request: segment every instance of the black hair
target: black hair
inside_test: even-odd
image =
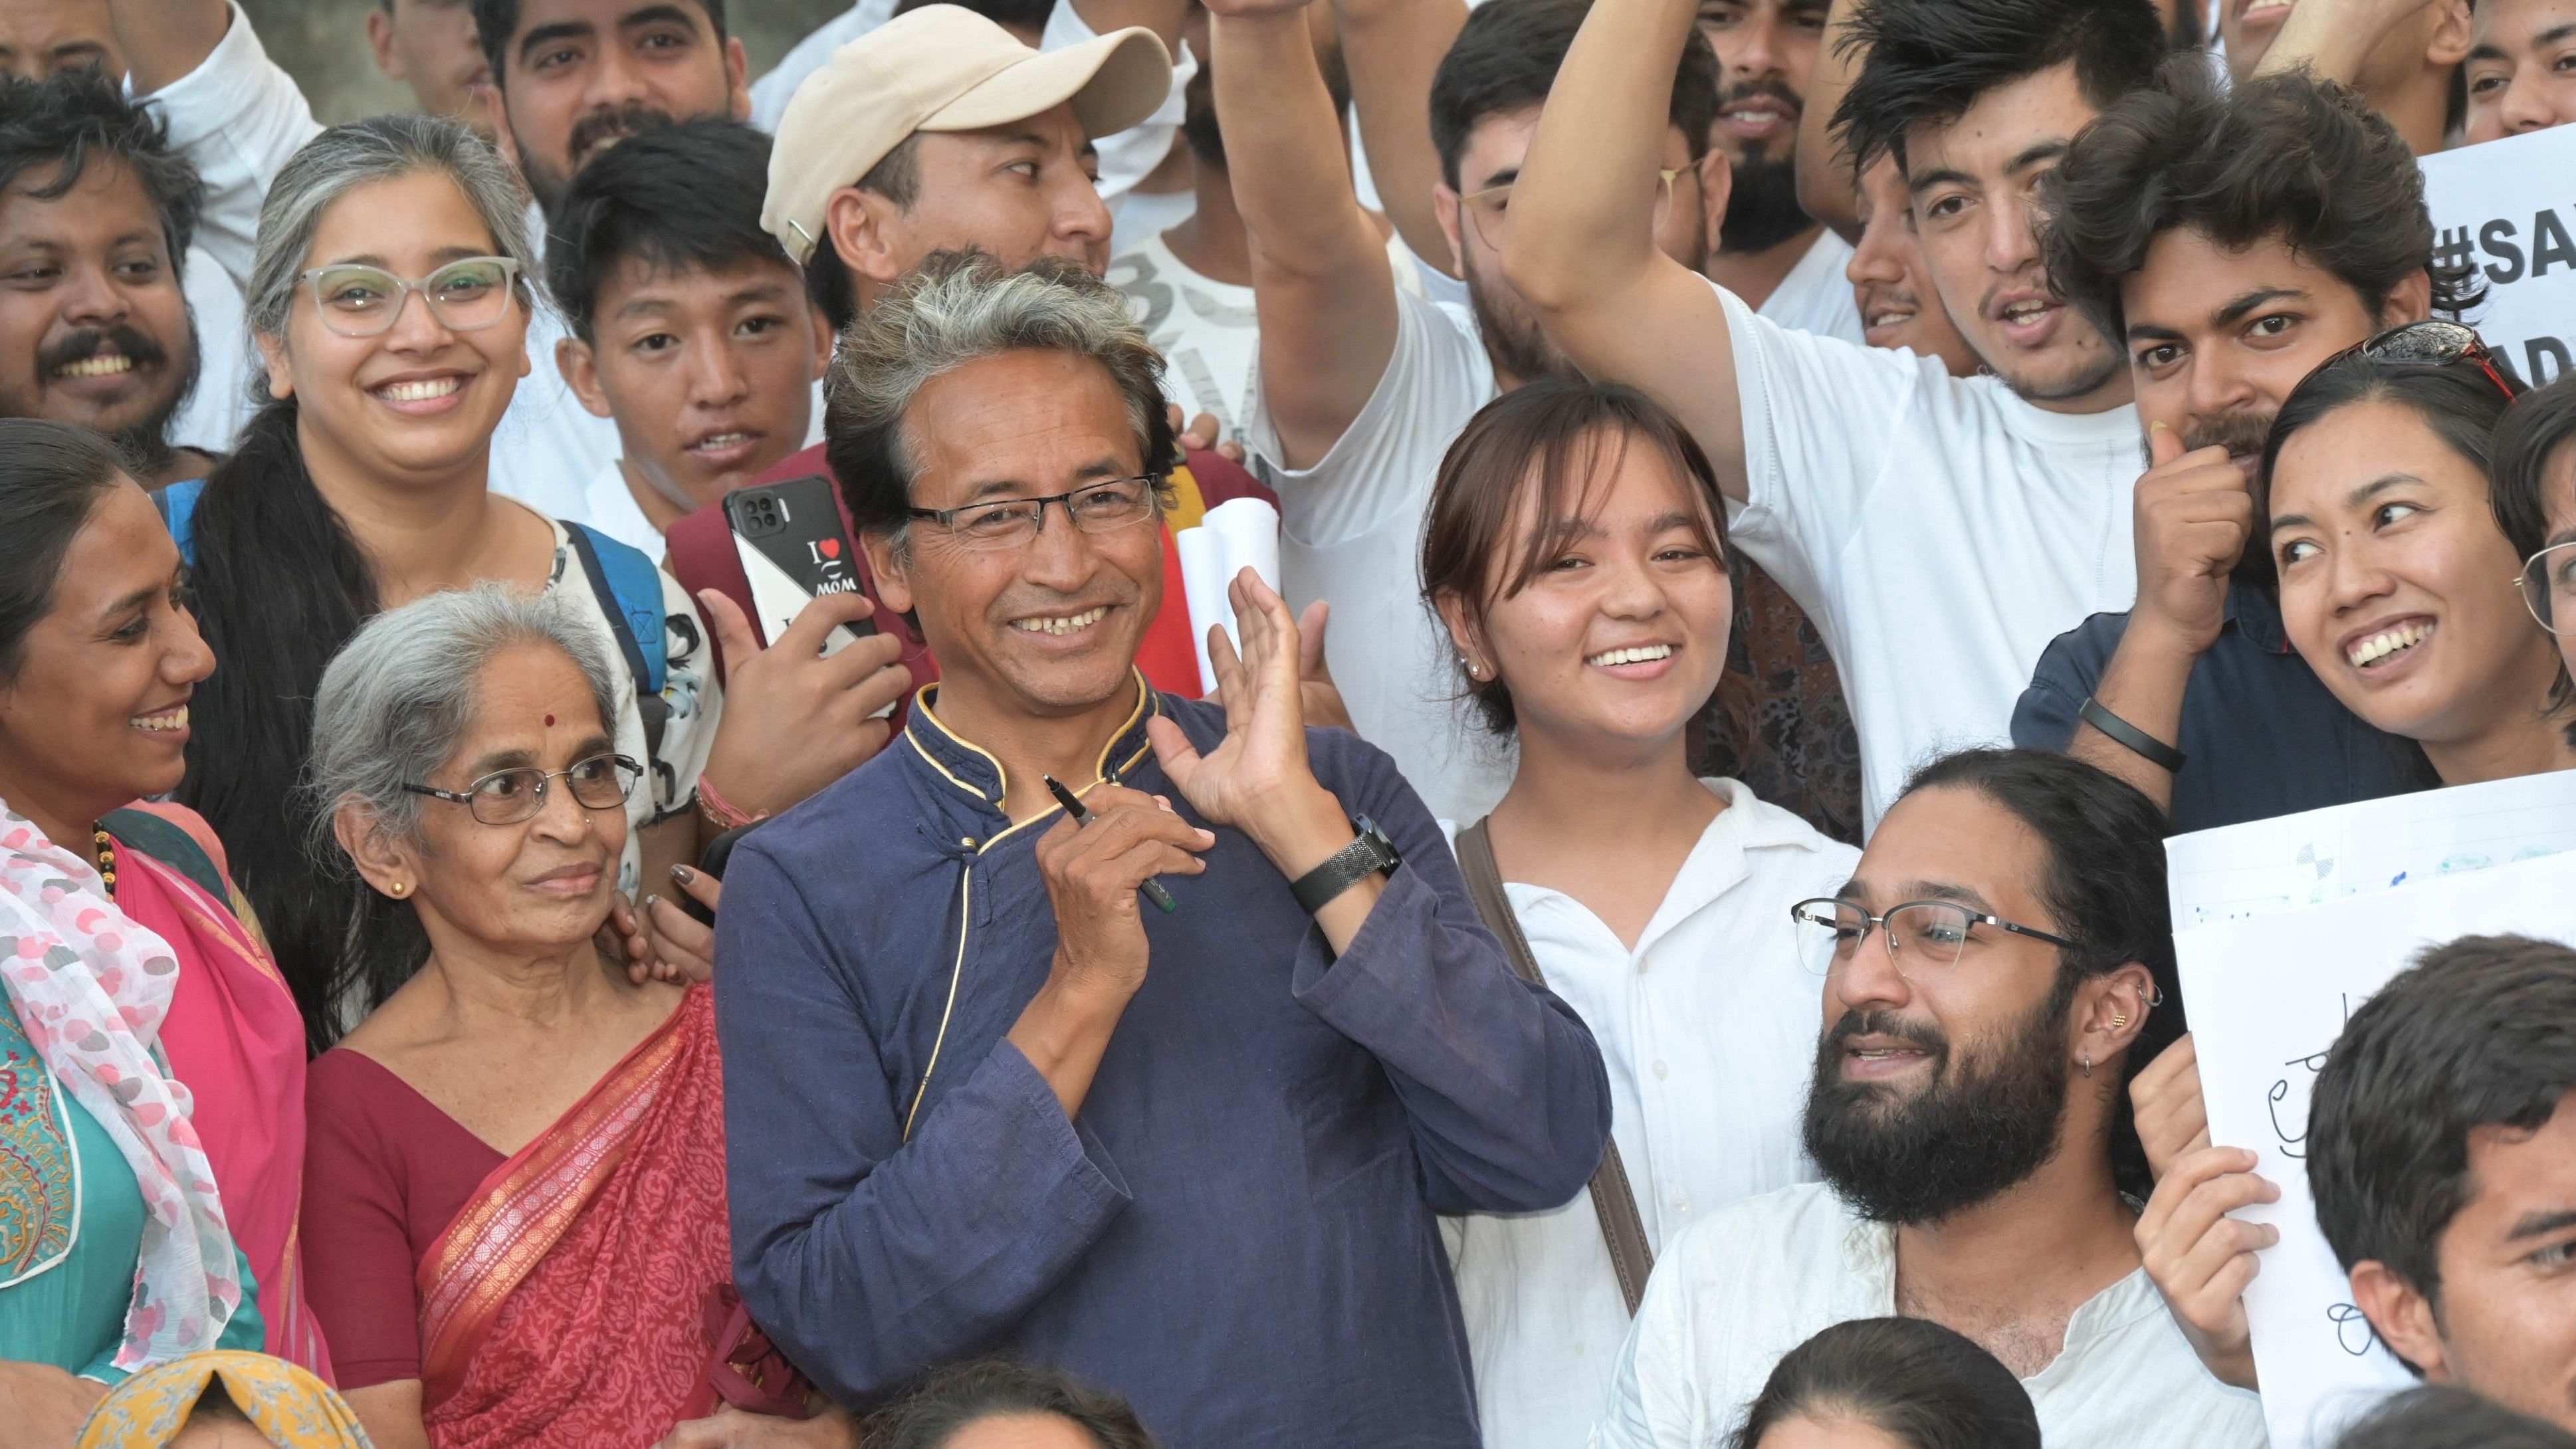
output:
[[[1906,134],[1917,125],[1954,121],[1988,91],[2071,62],[2080,94],[2099,110],[2148,83],[2167,50],[2163,26],[2150,0],[1868,0],[1854,11],[1841,44],[1846,53],[1865,50],[1866,59],[1831,120],[1862,169],[1884,152],[1906,170]]]
[[[506,59],[512,41],[516,38],[522,15],[522,0],[469,0],[478,37],[496,86],[500,84],[506,72]],[[724,0],[680,0],[698,6],[707,17],[716,40],[721,44],[728,37]]]
[[[1907,1449],[2041,1449],[2041,1431],[2029,1393],[2010,1371],[1984,1348],[1952,1329],[1926,1319],[1894,1316],[1845,1321],[1823,1329],[1790,1351],[1776,1365],[1730,1443],[1732,1449],[1755,1449],[1769,1429],[1792,1418],[1819,1416],[1860,1419]]]
[[[2576,1437],[2556,1425],[2518,1412],[2461,1388],[2427,1385],[2387,1397],[2346,1428],[2335,1440],[2333,1449],[2576,1449]]]
[[[2469,936],[2429,948],[2350,1016],[2313,1083],[2306,1164],[2319,1225],[2342,1267],[2377,1260],[2439,1309],[2439,1239],[2477,1190],[2469,1170],[2469,1136],[2480,1127],[2530,1132],[2547,1123],[2576,1085],[2576,949],[2553,941],[2502,935]]]
[[[771,149],[770,137],[747,124],[723,118],[699,118],[645,131],[600,155],[576,173],[551,218],[545,253],[547,288],[577,337],[593,341],[593,315],[600,290],[625,259],[653,268],[721,270],[746,262],[769,262],[792,270],[795,264],[760,222]]]
[[[2491,501],[2497,520],[2518,555],[2527,558],[2547,545],[2548,467],[2559,447],[2576,437],[2576,369],[2523,394],[2505,413],[2490,441]]]
[[[0,78],[0,194],[16,187],[31,170],[57,166],[54,176],[26,193],[44,201],[58,200],[78,185],[94,162],[119,161],[137,178],[159,216],[174,276],[179,273],[203,211],[204,189],[195,169],[169,145],[166,124],[153,108],[127,99],[119,82],[90,67],[76,67],[41,81]]]
[[[1485,118],[1541,107],[1587,13],[1590,0],[1488,0],[1471,11],[1462,29],[1436,70],[1429,97],[1430,126],[1444,178],[1453,190],[1461,187],[1460,164],[1471,132]],[[1718,109],[1719,71],[1711,45],[1695,26],[1685,43],[1669,102],[1669,124],[1683,133],[1694,162],[1705,154]]]
[[[2030,749],[1980,748],[1948,754],[1920,768],[1905,785],[1905,795],[1932,788],[1971,789],[2021,820],[2043,843],[2048,861],[2035,893],[2056,922],[2054,932],[2076,943],[2061,953],[2060,995],[2070,995],[2074,982],[2136,962],[2149,970],[2158,998],[2126,1052],[2113,1103],[2110,1146],[2112,1171],[2121,1191],[2143,1200],[2154,1188],[2132,1114],[2126,1084],[2187,1029],[2171,931],[2163,841],[2167,825],[2165,814],[2133,786],[2084,762],[2057,753]]]
[[[30,418],[0,418],[0,683],[13,678],[21,665],[26,635],[53,610],[56,586],[73,540],[87,524],[101,499],[124,477],[116,451],[95,433],[65,424]]]
[[[1097,1449],[1156,1449],[1133,1409],[1115,1395],[1089,1387],[1060,1370],[1028,1366],[1003,1359],[988,1359],[937,1372],[907,1396],[869,1417],[860,1441],[873,1449],[945,1449],[965,1428],[988,1419],[1043,1415],[1064,1419],[1080,1429]]]
[[[222,666],[195,688],[181,802],[205,816],[224,840],[236,883],[254,905],[281,973],[303,1012],[312,1049],[328,1049],[342,1029],[332,1003],[349,982],[403,980],[427,958],[427,940],[409,906],[362,887],[350,872],[316,870],[308,850],[310,805],[294,786],[309,755],[315,694],[328,661],[380,606],[375,584],[359,547],[311,479],[300,450],[297,402],[291,397],[266,403],[242,428],[234,452],[211,471],[193,515],[193,577],[198,628]]]
[[[955,4],[1004,26],[1044,32],[1053,9],[1053,0],[900,0],[892,13],[899,16],[929,4]]]
[[[2279,455],[2293,436],[2349,405],[2375,401],[2397,402],[2415,412],[2445,445],[2486,474],[2497,427],[2523,389],[2510,372],[2498,366],[2496,379],[2468,360],[2442,365],[2381,359],[2356,351],[2329,360],[2305,377],[2277,412],[2251,489],[2254,506],[2254,534],[2237,573],[2270,587],[2277,584],[2277,568],[2268,542],[2272,483]]]
[[[2205,56],[2191,53],[2166,62],[2152,87],[2120,99],[2080,133],[2044,184],[2048,215],[2041,234],[2051,283],[2116,343],[2126,334],[2119,284],[2140,270],[2157,237],[2184,227],[2231,251],[2273,238],[2350,286],[2377,318],[2396,287],[2417,274],[2430,275],[2433,310],[2456,318],[2484,295],[2474,267],[2436,264],[2421,170],[2407,142],[2355,90],[2298,72],[2261,76],[2229,89],[2216,79]]]

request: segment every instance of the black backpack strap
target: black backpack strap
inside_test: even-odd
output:
[[[98,822],[116,842],[178,870],[218,903],[231,910],[229,886],[210,855],[184,828],[156,814],[128,807],[110,811]]]

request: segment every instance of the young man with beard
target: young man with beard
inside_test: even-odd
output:
[[[197,380],[198,344],[179,269],[196,226],[202,196],[197,177],[170,149],[159,121],[123,98],[114,79],[83,65],[39,82],[0,77],[0,416],[41,418],[94,431],[114,441],[138,480],[150,488],[205,475],[213,462],[204,450],[172,445],[171,424]]]
[[[1838,111],[1861,163],[1889,154],[1906,180],[1920,245],[1939,300],[1992,375],[1955,380],[1936,362],[1782,329],[1657,249],[1638,210],[1662,167],[1657,117],[1633,78],[1668,65],[1692,33],[1691,0],[1595,0],[1549,102],[1516,191],[1503,268],[1551,339],[1589,375],[1641,387],[1689,425],[1736,502],[1735,541],[1806,609],[1839,664],[1858,726],[1866,814],[1882,813],[1913,763],[1930,751],[2000,737],[2040,650],[2063,628],[2135,597],[2125,500],[2136,477],[2136,417],[2120,352],[2051,291],[2035,237],[2035,185],[2088,121],[2153,74],[2163,31],[2148,0],[1869,0],[1850,21],[1868,56]]]
[[[1977,1341],[2023,1380],[2052,1449],[2260,1446],[2265,1438],[2259,1398],[2210,1378],[2141,1267],[2127,1195],[2145,1191],[2145,1168],[2123,1090],[2132,1068],[2182,1029],[2156,809],[2135,790],[2081,763],[2034,751],[1975,750],[1941,758],[1917,774],[1874,833],[1853,878],[1835,897],[1794,907],[1804,960],[1822,979],[1824,1024],[1804,1120],[1804,1144],[1826,1180],[1734,1204],[1698,1221],[1666,1245],[1623,1353],[1612,1408],[1593,1441],[1606,1449],[1686,1449],[1723,1440],[1784,1352],[1835,1322],[1894,1314],[1935,1320]]]
[[[2433,949],[2354,1012],[2315,1080],[2307,1164],[2319,1224],[2349,1278],[2352,1297],[2384,1344],[2427,1381],[2458,1386],[2576,1433],[2576,1135],[2576,951],[2552,941],[2498,935],[2464,938]]]
[[[1842,274],[1853,248],[1800,208],[1795,150],[1826,23],[1828,0],[1700,0],[1696,18],[1719,63],[1719,103],[1712,141],[1733,170],[1733,186],[1705,274],[1784,327],[1861,341],[1862,323]]]
[[[2470,304],[2466,273],[2436,275],[2421,173],[2402,137],[2352,90],[2299,75],[2265,76],[2225,89],[2193,57],[2176,57],[2151,89],[2124,99],[2077,139],[2048,181],[2047,259],[2058,288],[2126,349],[2153,465],[2138,482],[2132,505],[2139,591],[2132,609],[2092,617],[2049,645],[2012,717],[2016,744],[2067,751],[2125,779],[2168,807],[2175,831],[2196,830],[2391,794],[2431,782],[2417,750],[2362,723],[2329,693],[2283,635],[2269,551],[2255,539],[2248,484],[2279,406],[2316,365],[2382,330]]]

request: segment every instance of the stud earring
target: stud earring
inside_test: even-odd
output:
[[[1460,663],[1471,679],[1482,680],[1482,670],[1480,664],[1461,653],[1459,657]]]
[[[390,894],[395,898],[400,899],[406,896],[410,888],[407,882],[395,881],[389,888]]]
[[[2115,1014],[2110,1025],[2116,1030],[2125,1028],[2129,1021],[2129,1017],[2125,1014]]]

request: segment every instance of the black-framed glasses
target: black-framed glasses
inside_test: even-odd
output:
[[[2576,539],[2543,548],[2526,560],[2515,581],[2527,608],[2543,629],[2556,636],[2576,632]]]
[[[494,771],[476,779],[463,791],[452,791],[405,781],[404,790],[467,806],[476,822],[497,826],[517,824],[534,818],[543,811],[551,780],[562,778],[573,800],[584,809],[597,811],[623,807],[643,770],[633,758],[607,752],[578,760],[563,770],[549,772],[530,765]]]
[[[2518,390],[2497,367],[2492,353],[2474,329],[2456,322],[2428,319],[2391,327],[2335,354],[2318,367],[2319,372],[2357,353],[2382,361],[2442,366],[2468,362],[2477,366],[2509,400],[2518,396]]]
[[[1849,966],[1872,928],[1879,928],[1892,965],[1907,980],[1919,984],[1940,979],[1964,954],[1973,926],[1981,924],[2074,950],[2076,943],[2054,933],[2018,924],[1947,901],[1914,901],[1895,905],[1875,916],[1854,903],[1833,898],[1810,898],[1789,908],[1801,966],[1814,976],[1828,976]]]
[[[410,293],[419,292],[439,323],[453,331],[479,330],[496,324],[507,314],[520,270],[519,262],[505,257],[473,257],[450,262],[421,279],[406,278],[372,265],[346,264],[310,269],[297,278],[310,288],[324,326],[337,335],[374,338],[392,329]]]
[[[948,509],[907,508],[909,517],[938,523],[971,549],[1023,548],[1040,536],[1049,505],[1059,506],[1077,530],[1097,534],[1120,530],[1159,515],[1163,502],[1163,479],[1153,474],[1099,481],[1058,495],[1005,499]]]
[[[1499,252],[1504,249],[1510,228],[1509,203],[1515,183],[1504,183],[1464,195],[1459,199],[1477,232],[1489,247]],[[1668,218],[1677,177],[1693,167],[1660,169],[1654,224],[1659,229]]]

